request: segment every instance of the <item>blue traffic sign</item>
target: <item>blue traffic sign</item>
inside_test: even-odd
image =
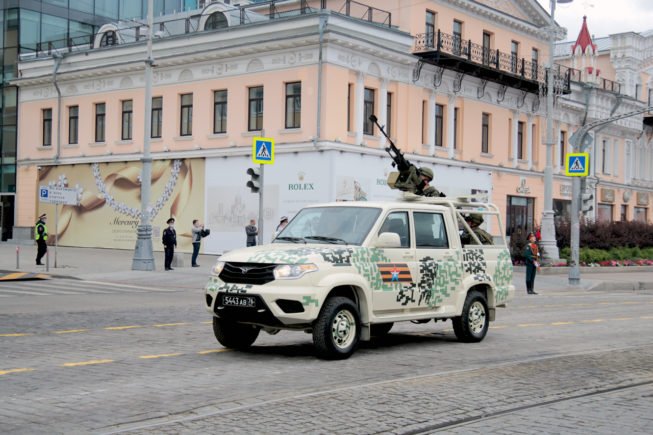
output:
[[[256,137],[253,138],[252,157],[252,162],[260,164],[274,164],[274,139],[270,138]]]
[[[566,163],[565,167],[567,176],[588,176],[589,172],[589,153],[571,153],[566,156]]]

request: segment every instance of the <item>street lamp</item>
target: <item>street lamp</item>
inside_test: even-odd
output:
[[[145,60],[145,100],[144,135],[142,165],[141,186],[141,218],[137,230],[137,240],[132,265],[132,270],[138,270],[151,271],[155,270],[152,241],[152,230],[150,212],[149,208],[151,185],[151,176],[152,160],[150,152],[151,119],[152,69],[153,62],[152,49],[153,11],[153,0],[148,0],[148,7],[147,24],[148,28],[147,51],[147,56]]]
[[[552,189],[553,191],[553,156],[554,134],[553,130],[554,76],[553,70],[556,29],[554,16],[556,3],[570,3],[574,0],[550,0],[549,49],[550,53],[547,66],[547,98],[546,121],[546,163],[544,175],[544,198],[543,211],[541,223],[541,243],[546,259],[555,261],[559,259],[559,253],[556,242],[555,232]]]

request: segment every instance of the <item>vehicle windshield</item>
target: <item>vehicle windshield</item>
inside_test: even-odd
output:
[[[302,209],[272,242],[277,243],[316,243],[350,245],[361,245],[379,216],[381,210],[377,208],[363,207],[319,207]]]

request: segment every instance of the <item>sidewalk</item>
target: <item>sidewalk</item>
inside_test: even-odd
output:
[[[55,258],[55,250],[53,246],[49,247],[50,270],[46,272],[46,266],[35,266],[36,246],[15,245],[6,243],[0,243],[0,271],[9,272],[45,273],[51,276],[106,282],[136,284],[169,288],[181,288],[202,289],[218,257],[218,255],[199,255],[198,262],[201,266],[197,268],[190,268],[190,253],[179,253],[179,258],[183,261],[183,265],[173,265],[175,270],[167,272],[163,270],[163,252],[154,252],[156,271],[137,271],[131,270],[134,251],[110,249],[57,247],[57,267],[54,267]],[[620,267],[588,270],[581,270],[581,285],[573,287],[568,285],[568,268],[545,268],[536,277],[536,291],[592,290],[617,291],[653,290],[653,272],[651,267]],[[513,280],[517,294],[525,291],[525,276],[524,267],[516,266]],[[16,267],[17,247],[19,251],[19,267]]]

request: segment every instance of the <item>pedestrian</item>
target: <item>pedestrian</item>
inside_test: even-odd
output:
[[[526,263],[526,280],[527,294],[534,295],[539,294],[534,291],[534,284],[536,273],[540,266],[540,257],[541,257],[538,246],[536,242],[536,237],[533,232],[529,232],[527,238],[528,242],[524,250],[524,255]]]
[[[197,259],[200,249],[201,239],[203,235],[204,225],[200,223],[198,219],[194,219],[192,229],[192,240],[193,250],[191,263],[193,267],[199,267],[199,264],[197,264]]]
[[[42,257],[46,254],[47,250],[47,243],[48,235],[46,223],[47,215],[44,213],[39,216],[39,220],[35,223],[35,239],[37,243],[37,248],[36,265],[43,265],[41,261]]]
[[[275,237],[287,226],[288,222],[288,218],[287,216],[283,216],[280,218],[280,222],[276,228],[275,233]]]
[[[247,225],[245,229],[247,237],[246,242],[246,246],[248,247],[252,246],[256,246],[257,242],[256,238],[258,234],[258,230],[256,226],[256,222],[255,219],[250,219],[249,225]]]
[[[175,219],[170,217],[167,221],[168,226],[163,232],[162,237],[162,241],[164,246],[165,258],[165,271],[173,270],[171,266],[174,254],[174,250],[177,244],[176,237],[176,232],[174,228]]]

